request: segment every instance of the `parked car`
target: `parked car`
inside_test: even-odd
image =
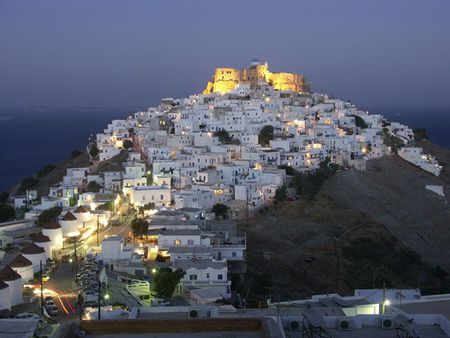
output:
[[[34,313],[33,313],[23,312],[25,313],[20,313],[15,316],[15,318],[22,319],[27,319],[31,318],[32,319],[36,319],[40,320],[41,318],[38,314]]]
[[[152,306],[167,306],[171,304],[167,301],[167,300],[159,298],[153,298],[151,302]]]

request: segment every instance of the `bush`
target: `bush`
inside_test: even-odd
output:
[[[127,139],[123,141],[123,147],[126,149],[132,148],[133,146],[133,142],[130,140]]]
[[[6,203],[8,200],[9,196],[9,192],[1,192],[0,195],[0,203]]]
[[[100,186],[96,181],[92,181],[90,182],[89,182],[86,188],[87,190],[87,192],[99,192],[100,188]]]
[[[42,226],[49,222],[49,221],[54,220],[56,219],[58,215],[60,215],[62,211],[62,207],[54,207],[45,210],[39,215],[38,220],[38,225]]]
[[[276,190],[274,198],[275,202],[280,202],[285,201],[285,200],[287,196],[286,189],[286,187],[287,186],[283,185]]]
[[[15,215],[15,211],[13,207],[6,204],[0,204],[0,222],[4,222],[15,219],[16,213]]]

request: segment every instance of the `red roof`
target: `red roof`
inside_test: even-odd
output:
[[[42,226],[42,228],[47,229],[57,229],[61,228],[61,226],[57,221],[53,220],[50,221],[46,223],[46,224]]]
[[[12,281],[21,278],[21,275],[19,274],[15,271],[8,265],[6,265],[0,272],[0,280],[5,281]]]
[[[37,233],[39,234],[34,234],[31,236],[31,240],[35,243],[44,243],[49,242],[51,241],[49,237],[45,235],[41,234],[43,233]]]
[[[0,281],[0,289],[4,289],[8,287],[9,287],[9,285],[1,280]]]
[[[45,252],[45,249],[38,246],[34,243],[31,243],[26,246],[26,247],[22,249],[22,253],[25,254],[37,254]]]
[[[68,212],[63,216],[62,220],[66,221],[70,221],[77,220],[77,219],[70,211],[66,211]]]
[[[21,254],[20,254],[14,258],[10,263],[9,266],[17,268],[20,267],[25,267],[33,265],[31,264],[33,263]]]
[[[85,207],[81,205],[76,209],[75,208],[74,213],[85,213],[90,211]]]

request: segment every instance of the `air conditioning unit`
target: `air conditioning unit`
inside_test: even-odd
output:
[[[384,329],[393,329],[394,327],[394,320],[392,316],[382,316],[381,319],[381,328]]]
[[[193,319],[210,318],[211,316],[211,310],[208,308],[202,308],[198,307],[196,308],[190,308],[188,312],[188,315],[189,319]]]
[[[291,319],[288,321],[288,325],[286,329],[289,331],[300,331],[302,327],[302,324],[300,319]]]
[[[341,330],[345,331],[350,330],[354,330],[355,328],[355,324],[353,320],[351,319],[346,318],[344,319],[339,319],[338,324],[338,329]]]

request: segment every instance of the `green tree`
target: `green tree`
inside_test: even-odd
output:
[[[38,219],[38,225],[42,226],[52,220],[57,218],[57,216],[61,214],[62,210],[62,207],[53,207],[43,211],[39,216]]]
[[[285,185],[283,185],[277,189],[275,193],[274,200],[277,202],[281,202],[286,200],[287,195],[286,190],[287,190]]]
[[[416,141],[420,141],[424,139],[428,139],[427,130],[424,128],[415,128],[414,130],[413,128],[414,136],[414,137]]]
[[[87,192],[99,192],[100,188],[100,186],[96,181],[92,181],[90,182],[89,182],[86,188],[87,190]]]
[[[34,186],[39,182],[37,178],[35,177],[28,177],[24,179],[21,182],[19,189],[19,193],[23,193],[22,194],[26,192],[26,190]]]
[[[221,129],[221,130],[214,132],[214,136],[219,138],[219,141],[222,143],[227,144],[225,143],[230,143],[232,139],[227,130]]]
[[[213,212],[214,212],[216,216],[217,217],[221,217],[224,219],[226,219],[228,215],[228,213],[229,207],[226,205],[221,203],[217,203],[213,206],[212,211]]]
[[[89,151],[91,157],[96,157],[98,155],[99,151],[99,150],[96,143],[93,143],[90,149],[90,153]]]
[[[126,149],[132,148],[133,146],[133,142],[130,140],[127,139],[123,141],[123,147]]]
[[[5,222],[11,220],[13,220],[15,217],[16,216],[14,208],[12,206],[5,204],[0,204],[0,222]]]
[[[368,126],[366,122],[361,117],[357,115],[354,116],[355,120],[355,125],[360,128],[363,129],[364,129],[368,128]]]
[[[159,298],[169,298],[173,295],[175,288],[179,283],[184,276],[186,272],[181,269],[174,270],[164,267],[157,270],[153,277],[153,290]]]
[[[265,125],[261,130],[259,134],[259,144],[263,146],[265,146],[269,145],[271,139],[272,141],[273,139],[273,137],[274,127],[270,125]]]
[[[143,218],[136,218],[132,220],[131,224],[131,228],[134,236],[137,237],[142,236],[147,234],[148,230],[149,224],[147,220]]]

